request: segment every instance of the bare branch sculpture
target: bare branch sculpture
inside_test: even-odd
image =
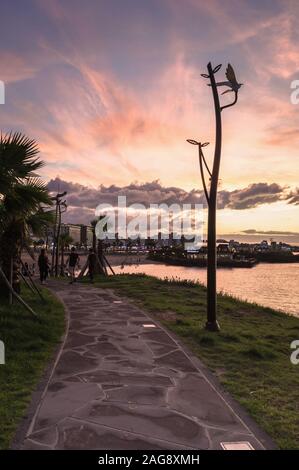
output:
[[[221,156],[222,134],[222,123],[221,114],[223,110],[233,106],[237,103],[239,90],[243,84],[237,81],[233,67],[229,63],[226,70],[226,81],[215,82],[215,74],[221,69],[222,65],[220,64],[213,68],[210,61],[207,66],[208,74],[201,74],[202,77],[210,80],[209,86],[212,88],[215,114],[216,127],[215,131],[216,135],[215,144],[213,165],[212,172],[210,171],[201,148],[209,144],[204,144],[188,138],[188,142],[199,147],[199,161],[202,183],[208,206],[208,252],[207,275],[207,316],[206,329],[213,331],[218,331],[220,327],[217,320],[216,283],[217,254],[216,245],[216,222],[217,194]],[[221,94],[234,93],[234,100],[227,105],[221,106],[218,92],[218,88],[224,86],[228,88]],[[207,171],[210,176],[210,187],[208,191],[205,179],[203,164],[205,165]]]
[[[207,142],[204,143],[198,142],[192,139],[187,139],[187,142],[198,147],[199,164],[202,182],[205,195],[208,206],[209,206],[209,196],[206,182],[204,173],[203,162],[209,175],[212,176],[206,161],[203,153],[202,148],[210,144]]]

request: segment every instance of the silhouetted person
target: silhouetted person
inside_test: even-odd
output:
[[[72,283],[76,281],[75,272],[76,266],[78,265],[79,261],[79,257],[78,253],[76,253],[75,247],[72,247],[71,252],[69,255],[67,262],[67,263],[69,267],[69,271],[71,279],[70,283],[72,284]]]
[[[90,248],[87,260],[88,266],[88,272],[91,283],[92,281],[93,283],[97,260],[96,258],[96,255],[93,250],[94,249]]]
[[[45,284],[48,274],[49,263],[48,258],[46,254],[45,249],[41,249],[41,252],[38,259],[38,263],[40,275],[40,278],[41,284]]]

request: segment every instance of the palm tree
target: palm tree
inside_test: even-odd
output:
[[[53,222],[52,212],[46,210],[52,203],[49,194],[45,185],[36,174],[36,170],[42,167],[44,163],[37,157],[38,149],[35,141],[20,134],[10,134],[0,138],[0,259],[2,268],[7,278],[12,279],[13,287],[16,292],[20,291],[18,275],[18,267],[22,249],[26,244],[31,234],[42,235],[45,227]],[[7,285],[1,283],[0,292],[7,294]]]

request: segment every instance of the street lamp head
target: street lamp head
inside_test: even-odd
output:
[[[201,144],[195,140],[191,139],[187,139],[186,141],[191,144],[193,145],[197,145],[197,146]]]
[[[67,191],[62,192],[64,193],[57,193],[54,197],[53,195],[50,199],[55,201],[57,202],[67,194]]]
[[[195,145],[201,148],[201,147],[205,147],[205,146],[209,145],[209,142],[202,143],[192,139],[187,139],[187,142],[193,145]]]

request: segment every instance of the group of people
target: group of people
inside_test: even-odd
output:
[[[76,251],[75,247],[72,247],[67,259],[66,264],[67,271],[70,278],[70,285],[76,281],[76,269],[80,267],[80,259],[79,255]],[[41,249],[41,251],[38,260],[38,264],[41,284],[45,284],[50,272],[50,263],[45,249]],[[96,269],[97,259],[96,255],[93,249],[91,248],[88,255],[87,260],[88,273],[90,281],[93,282]]]

